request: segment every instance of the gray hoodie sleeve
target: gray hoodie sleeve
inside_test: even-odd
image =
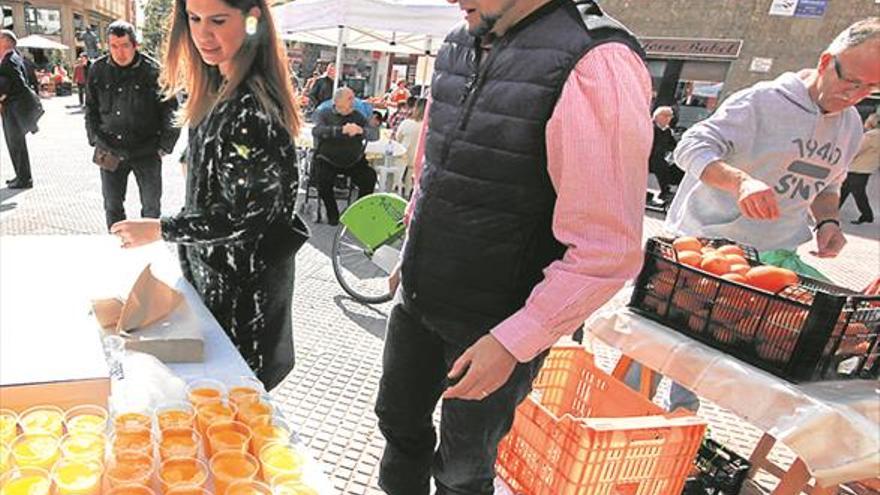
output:
[[[731,95],[716,111],[712,116],[694,125],[684,133],[674,152],[675,163],[686,172],[699,179],[707,165],[715,161],[725,159],[733,154],[747,152],[753,143],[757,124],[754,91],[750,88]]]

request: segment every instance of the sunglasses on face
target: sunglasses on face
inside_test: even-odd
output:
[[[871,85],[844,77],[841,69],[841,65],[837,56],[833,54],[833,64],[836,76],[839,80],[851,88],[857,91],[865,90],[866,89],[873,93],[880,91],[880,84],[875,84]]]

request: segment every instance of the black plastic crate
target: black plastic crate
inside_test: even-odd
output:
[[[683,495],[738,495],[751,467],[749,461],[710,438],[704,438],[697,454],[695,465],[698,471],[698,475],[687,480]]]
[[[801,276],[798,285],[789,287],[775,294],[760,289],[726,280],[696,268],[678,263],[670,238],[652,238],[647,242],[644,266],[637,279],[630,305],[634,310],[691,337],[792,382],[802,382],[829,379],[874,379],[880,375],[880,296],[865,296],[846,289]],[[751,265],[759,265],[757,252],[753,248],[740,245]],[[701,239],[705,245],[716,247],[733,242],[721,239]]]

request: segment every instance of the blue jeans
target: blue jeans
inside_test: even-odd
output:
[[[428,495],[430,476],[434,476],[437,495],[492,495],[498,444],[511,428],[516,406],[528,395],[533,380],[543,362],[545,354],[528,363],[518,364],[506,384],[481,401],[442,400],[439,447],[432,418],[435,407],[442,393],[449,385],[446,376],[453,363],[480,334],[475,334],[468,343],[450,337],[471,327],[466,323],[439,317],[427,317],[411,304],[405,301],[393,307],[387,327],[383,360],[383,371],[375,410],[379,420],[379,427],[387,442],[380,466],[379,485],[389,495]]]
[[[679,407],[682,407],[696,413],[700,406],[699,398],[692,392],[675,381],[672,381],[669,396],[669,405],[668,410],[673,411]],[[633,361],[624,378],[624,382],[631,388],[639,391],[641,383],[641,364]],[[651,385],[650,393],[652,397],[656,394],[657,387],[662,377],[657,372],[653,376],[653,382]]]
[[[141,218],[159,218],[161,212],[160,203],[162,191],[161,159],[157,152],[155,156],[151,156],[122,161],[116,170],[112,171],[101,169],[102,190],[106,220],[108,229],[115,223],[126,219],[124,205],[127,189],[129,174],[133,171],[137,182],[142,205]]]

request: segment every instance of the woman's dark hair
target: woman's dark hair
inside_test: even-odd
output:
[[[133,45],[137,45],[137,39],[134,26],[126,21],[122,20],[116,20],[108,26],[107,30],[108,38],[110,35],[118,37],[128,36]]]

